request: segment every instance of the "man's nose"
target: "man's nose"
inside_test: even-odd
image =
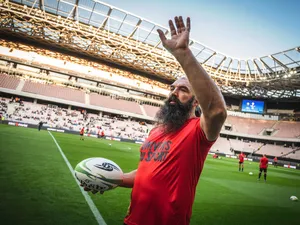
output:
[[[177,97],[178,95],[178,88],[173,88],[175,89],[171,91],[171,97],[173,95]]]

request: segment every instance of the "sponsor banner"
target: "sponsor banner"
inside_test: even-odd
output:
[[[97,138],[98,138],[98,135],[92,134],[84,134],[84,136],[92,137]]]
[[[237,156],[233,155],[226,155],[227,158],[235,158],[236,160]]]
[[[143,142],[139,141],[135,141],[136,144],[143,144]]]
[[[121,141],[121,139],[119,138],[109,137],[104,138],[108,140]]]
[[[47,129],[48,131],[52,131],[64,133],[65,131],[60,129],[48,128]]]
[[[250,161],[254,161],[253,160],[252,158],[244,158],[244,160]]]
[[[29,124],[16,123],[16,126],[22,127],[26,127],[27,129],[28,125]]]
[[[286,168],[289,168],[296,169],[296,166],[288,165],[284,164],[285,169]]]
[[[28,125],[28,124],[21,123],[15,122],[8,122],[8,125],[17,126],[22,127],[26,127],[27,129]]]
[[[267,163],[272,165],[273,163],[274,162],[269,162]]]

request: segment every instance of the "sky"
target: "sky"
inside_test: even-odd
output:
[[[300,0],[99,0],[103,2],[168,28],[168,20],[180,15],[184,17],[190,16],[192,28],[191,33],[191,38],[218,52],[237,59],[249,59],[268,55],[300,46]]]

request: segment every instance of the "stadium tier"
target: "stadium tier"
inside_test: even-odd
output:
[[[232,129],[232,131],[239,133],[254,135],[265,135],[267,130],[269,130],[271,135],[272,136],[276,137],[280,137],[299,138],[300,136],[300,126],[299,122],[291,121],[277,121],[258,119],[254,119],[244,118],[232,116],[228,116],[226,122],[226,123],[231,125]]]
[[[287,155],[284,157],[289,158],[294,158],[298,156],[293,154],[292,153],[295,148],[290,147],[286,147],[282,145],[266,144],[264,144],[260,142],[253,142],[249,141],[245,142],[241,140],[231,139],[220,137],[212,147],[212,151],[232,155],[234,151],[241,151],[247,154],[252,154],[254,153],[262,155],[265,154],[269,156],[276,156],[280,157],[283,155]]]
[[[26,81],[23,88],[22,89],[23,92],[27,92],[55,98],[62,99],[63,99],[76,102],[83,103],[85,102],[85,95],[82,91],[69,88],[61,87],[56,85],[52,85],[37,83]]]
[[[105,135],[120,138],[139,140],[143,141],[147,137],[148,133],[153,127],[152,122],[146,123],[142,125],[138,122],[113,117],[104,114],[86,113],[80,111],[56,107],[54,102],[51,106],[29,102],[21,101],[21,104],[6,98],[2,98],[1,101],[0,113],[7,116],[8,120],[30,124],[38,124],[40,120],[44,122],[44,126],[53,128],[69,130],[78,132],[83,127],[87,127],[90,134],[96,135],[103,130]],[[231,122],[232,130],[239,133],[239,138],[226,138],[222,134],[210,151],[232,155],[236,151],[242,151],[249,154],[266,154],[270,156],[283,156],[289,158],[298,158],[299,153],[296,154],[292,152],[298,147],[292,145],[288,146],[272,144],[264,144],[267,138],[263,131],[267,129],[274,129],[274,134],[283,142],[286,138],[291,140],[300,136],[300,129],[299,122],[278,121],[253,119],[242,118],[234,116],[229,116],[227,124]],[[139,110],[134,113],[148,112],[150,116],[155,114],[159,108],[147,105],[139,105],[134,102],[123,100],[112,99],[111,97],[91,93],[91,105],[95,104],[97,105],[101,103],[101,107],[115,108],[127,112],[133,112],[133,109]],[[244,140],[251,135],[255,135],[262,138],[254,140]],[[62,93],[68,93],[68,88],[59,86],[60,90],[65,89]],[[221,134],[226,131],[225,125],[222,130]],[[282,138],[279,134],[283,134]]]
[[[250,134],[259,135],[266,129],[268,128],[272,128],[276,121],[263,120],[251,119],[243,118],[232,116],[228,116],[226,122],[227,123],[232,125],[232,131],[234,131],[240,133]]]
[[[0,87],[4,88],[11,89],[15,90],[19,84],[20,83],[20,79],[19,79],[15,77],[4,74],[0,74]]]
[[[89,127],[89,133],[95,135],[102,131],[107,135],[119,138],[132,139],[144,141],[147,136],[147,132],[154,126],[150,123],[145,126],[141,126],[138,122],[120,120],[116,118],[111,118],[91,113],[84,115],[76,110],[53,108],[46,105],[32,103],[23,101],[21,106],[17,103],[10,102],[9,99],[2,98],[1,102],[0,113],[7,116],[9,120],[14,121],[31,124],[36,124],[40,121],[45,121],[45,126],[48,127],[75,131],[79,131],[82,126]],[[279,145],[269,144],[264,144],[264,138],[276,137],[283,141],[284,138],[299,138],[300,134],[300,129],[299,122],[289,121],[267,120],[248,118],[244,118],[237,116],[228,116],[226,123],[221,131],[227,134],[231,132],[240,134],[239,139],[220,137],[210,151],[231,155],[238,151],[242,151],[249,154],[266,154],[270,156],[277,156],[286,158],[299,159],[299,151],[294,151],[297,147]],[[60,86],[39,83],[37,82],[25,81],[19,78],[13,77],[11,75],[1,74],[1,87],[7,89],[15,90],[22,85],[21,92],[28,92],[40,95],[53,97],[58,100],[63,99],[75,102],[83,103],[87,105],[86,96],[89,96],[89,104],[110,109],[115,109],[125,112],[129,112],[138,115],[144,113],[148,116],[153,118],[159,108],[145,104],[141,105],[134,101],[128,101],[94,93],[85,93],[81,90]],[[241,137],[248,137],[249,135],[260,136],[261,139],[246,141],[241,140]],[[272,131],[267,137],[266,132],[268,129]],[[231,131],[226,130],[226,126],[231,126]]]
[[[20,89],[19,94],[23,94],[30,93],[35,95],[42,99],[42,96],[50,97],[59,102],[61,100],[65,100],[69,101],[69,104],[76,103],[81,103],[87,106],[93,107],[94,106],[99,106],[105,109],[111,109],[119,111],[117,112],[130,113],[137,116],[144,116],[153,121],[155,115],[159,108],[160,107],[153,106],[146,104],[139,104],[137,100],[132,98],[126,99],[122,97],[122,93],[111,95],[103,95],[96,93],[90,93],[82,88],[73,88],[65,86],[60,86],[52,84],[44,84],[43,81],[37,81],[23,80],[23,78],[16,77],[4,74],[0,74],[1,82],[0,84],[2,88],[13,90]],[[300,138],[300,127],[299,122],[291,121],[280,121],[273,119],[261,119],[245,118],[237,116],[231,116],[229,115],[222,130],[233,134],[236,133],[246,135],[266,136],[284,138]],[[229,131],[226,127],[230,127]]]
[[[115,99],[109,96],[105,96],[93,93],[91,93],[90,96],[90,104],[107,108],[114,109],[122,111],[129,112],[137,114],[143,114],[141,108],[137,102],[132,101],[128,101],[120,99]]]
[[[284,137],[282,138],[291,137],[300,138],[300,126],[299,122],[291,121],[290,122],[284,121],[277,121],[273,128],[276,131],[273,136],[278,137]]]
[[[79,131],[83,127],[87,127],[89,130],[89,134],[97,135],[98,133],[103,131],[105,135],[120,138],[124,138],[136,140],[145,140],[148,131],[152,128],[151,124],[144,124],[142,125],[138,122],[127,120],[123,120],[107,116],[101,116],[91,113],[86,114],[76,110],[64,109],[57,107],[44,105],[21,101],[16,103],[11,100],[6,98],[1,99],[0,113],[3,115],[7,115],[7,120],[29,124],[37,124],[41,121],[44,122],[44,126],[46,127],[62,129],[75,131]]]

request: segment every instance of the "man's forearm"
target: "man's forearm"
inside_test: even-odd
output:
[[[182,67],[186,74],[191,84],[204,115],[207,114],[209,115],[214,112],[218,113],[220,109],[222,112],[226,107],[223,97],[220,91],[217,86],[197,60],[193,55],[190,49],[188,48],[173,54]]]
[[[122,182],[119,186],[119,187],[132,188],[133,188],[134,182],[135,177],[136,173],[137,170],[133,170],[135,171],[132,171],[128,173],[123,174],[123,177]]]

